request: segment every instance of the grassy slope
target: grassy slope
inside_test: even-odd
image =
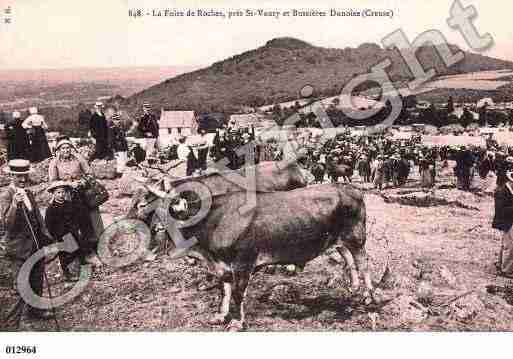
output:
[[[386,70],[394,82],[411,79],[411,73],[401,58],[397,50],[384,50],[373,44],[363,44],[356,48],[334,49],[313,46],[299,40],[287,38],[270,40],[266,45],[261,47],[213,64],[209,67],[168,79],[129,98],[125,104],[132,108],[139,107],[143,101],[150,101],[157,108],[162,106],[179,109],[228,111],[238,105],[260,105],[296,99],[301,88],[307,84],[313,85],[317,95],[329,95],[338,93],[344,84],[357,74],[368,72],[371,67],[386,58],[390,58],[393,64]],[[513,63],[484,56],[466,53],[463,61],[447,69],[433,47],[419,48],[417,55],[425,68],[433,68],[441,75],[512,68]]]

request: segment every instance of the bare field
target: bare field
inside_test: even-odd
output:
[[[486,285],[506,286],[511,284],[496,276],[494,264],[500,246],[499,233],[491,229],[490,224],[493,213],[493,178],[475,181],[475,193],[461,192],[453,187],[452,169],[442,169],[438,188],[430,195],[417,189],[417,174],[404,188],[384,190],[381,194],[369,188],[365,189],[368,218],[368,250],[371,260],[373,280],[380,281],[380,291],[387,300],[378,305],[364,306],[347,291],[348,277],[339,254],[328,253],[309,263],[302,272],[292,276],[279,268],[273,274],[266,271],[258,272],[249,285],[246,308],[248,331],[325,331],[329,330],[346,331],[417,331],[421,330],[452,331],[468,330],[481,331],[513,330],[512,293],[492,295],[486,292]],[[147,263],[138,262],[123,268],[104,268],[95,272],[86,290],[72,302],[58,309],[60,323],[65,331],[121,331],[144,330],[171,331],[221,331],[225,327],[209,325],[208,321],[217,309],[220,298],[220,288],[199,292],[198,285],[206,280],[206,271],[202,265],[190,266],[183,259],[172,261],[162,255],[156,261]],[[117,198],[117,182],[105,180],[114,195],[102,209],[107,221],[123,214],[130,198]],[[5,261],[0,271],[0,309],[2,317],[13,302],[12,293],[8,288]],[[55,293],[66,290],[56,262],[48,268]],[[20,330],[54,330],[53,323],[24,322]],[[121,250],[128,251],[135,246],[129,237],[121,237],[116,243]],[[390,273],[383,276],[387,265]],[[3,330],[16,330],[10,327]]]

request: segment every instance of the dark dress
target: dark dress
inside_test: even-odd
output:
[[[17,159],[23,159],[30,160],[30,144],[28,135],[26,131],[22,126],[23,121],[19,120],[14,120],[8,123],[5,128],[7,136],[8,143],[7,150],[7,154],[8,160]]]
[[[495,203],[495,212],[492,224],[492,228],[494,228],[506,232],[510,230],[512,226],[513,222],[513,195],[507,186],[509,184],[505,184],[501,186],[498,186],[496,190],[494,195]]]
[[[91,136],[96,139],[95,151],[91,156],[89,160],[99,159],[103,159],[107,157],[112,157],[111,151],[109,147],[109,133],[108,124],[105,115],[95,112],[91,117],[90,122],[90,126]]]
[[[37,163],[51,157],[51,153],[46,136],[44,129],[40,126],[32,126],[32,132],[31,161]]]

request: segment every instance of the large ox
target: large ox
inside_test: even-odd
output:
[[[218,196],[224,194],[236,192],[243,192],[246,196],[246,191],[266,192],[285,191],[307,186],[303,170],[297,164],[283,161],[277,162],[263,162],[249,169],[243,169],[221,173],[213,173],[205,176],[176,179],[171,183],[172,187],[177,188],[184,184],[199,183],[206,187],[212,196]],[[162,180],[157,186],[146,185],[137,190],[131,202],[126,218],[131,219],[137,218],[138,208],[144,208],[155,199],[166,195]],[[146,216],[145,221],[148,225],[152,225],[152,237],[150,243],[151,252],[147,253],[146,260],[152,260],[156,257],[156,253],[168,247],[169,239],[165,232],[165,225],[159,222],[153,224],[151,216]],[[171,211],[178,219],[182,219],[199,208],[200,204],[199,199],[189,193],[181,193],[182,199],[174,198]],[[254,180],[248,177],[246,182],[243,176],[254,176]],[[203,289],[209,287],[202,284]]]
[[[229,329],[241,329],[245,326],[243,303],[247,286],[252,274],[263,266],[275,264],[292,264],[303,266],[309,261],[317,257],[330,247],[335,246],[346,262],[350,271],[352,287],[355,291],[360,286],[359,270],[362,274],[367,290],[366,295],[372,294],[372,284],[367,268],[367,259],[365,250],[366,234],[366,209],[361,192],[353,187],[339,184],[324,184],[285,192],[257,193],[257,206],[249,213],[241,214],[239,209],[246,204],[246,197],[243,192],[236,192],[213,197],[210,210],[203,219],[191,227],[182,229],[185,238],[196,237],[197,243],[190,249],[189,253],[204,260],[211,271],[222,281],[224,294],[220,307],[220,313],[214,317],[213,323],[220,324],[230,322]],[[230,305],[233,297],[234,306]]]

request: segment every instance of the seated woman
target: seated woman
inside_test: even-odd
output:
[[[85,234],[87,240],[94,244],[93,246],[95,251],[100,237],[104,230],[102,219],[100,214],[99,207],[91,209],[86,207],[83,195],[80,190],[81,185],[88,176],[92,176],[92,172],[85,158],[77,152],[73,150],[73,146],[69,140],[63,139],[57,143],[56,150],[56,157],[50,162],[49,169],[49,181],[69,181],[74,189],[72,192],[72,201],[82,206],[89,213],[88,228]],[[87,257],[86,261],[96,266],[102,265],[96,255],[94,256]]]
[[[86,256],[91,254],[93,250],[92,246],[85,240],[85,234],[88,230],[87,218],[81,215],[85,209],[79,204],[72,201],[72,194],[73,188],[71,184],[65,181],[56,181],[51,184],[47,190],[53,195],[51,202],[45,213],[45,223],[49,232],[56,241],[64,241],[66,237],[71,235],[78,246],[78,249],[72,253],[68,253],[63,251],[59,252],[59,257],[60,263],[64,276],[67,281],[75,281],[79,278],[70,271],[69,266],[77,257],[81,265],[86,264]]]

